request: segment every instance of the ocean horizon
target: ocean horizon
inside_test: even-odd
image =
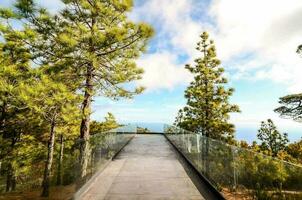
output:
[[[259,144],[259,140],[257,139],[257,135],[259,127],[249,126],[236,126],[235,138],[239,141],[243,140],[249,143],[250,145],[253,141],[257,141]],[[152,132],[163,132],[163,128],[165,124],[166,123],[159,123],[153,122],[155,123],[139,122],[134,122],[130,123],[123,123],[126,124],[130,124],[149,129]],[[290,143],[298,141],[302,138],[302,130],[294,129],[280,130],[280,132],[282,133],[286,132],[288,134],[288,138]],[[166,124],[169,125],[171,124]]]

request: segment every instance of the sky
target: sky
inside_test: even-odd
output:
[[[179,109],[185,106],[184,91],[193,78],[183,66],[191,63],[200,54],[194,49],[201,33],[207,31],[216,44],[218,58],[222,61],[222,65],[225,69],[225,76],[229,79],[228,87],[233,87],[235,91],[230,102],[240,105],[241,113],[231,115],[231,122],[235,124],[237,128],[236,137],[250,142],[255,139],[261,121],[271,118],[282,132],[288,132],[291,142],[302,137],[302,124],[288,119],[282,119],[273,111],[278,105],[278,98],[287,94],[300,93],[302,89],[302,58],[296,54],[296,47],[302,43],[302,0],[296,0],[198,0],[135,0],[134,8],[129,14],[129,18],[137,22],[145,22],[151,24],[154,28],[156,33],[149,44],[148,51],[137,60],[137,64],[145,70],[142,80],[135,84],[146,87],[146,91],[130,100],[113,101],[102,97],[95,98],[93,109],[93,120],[103,120],[104,115],[108,112],[112,112],[121,123],[145,122],[152,123],[163,123],[172,124]],[[39,0],[40,4],[47,7],[54,12],[62,5],[59,0]],[[12,0],[0,0],[0,5],[5,6],[11,4]]]

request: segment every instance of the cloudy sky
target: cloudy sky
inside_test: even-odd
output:
[[[95,99],[93,119],[102,120],[106,112],[112,112],[120,122],[158,122],[172,124],[177,112],[185,103],[183,93],[192,77],[184,68],[185,63],[190,63],[199,55],[195,48],[199,35],[204,31],[209,32],[211,38],[215,41],[219,57],[226,71],[225,75],[229,80],[229,87],[235,87],[235,92],[231,101],[239,105],[242,113],[232,115],[231,121],[236,124],[238,130],[237,138],[251,140],[255,138],[256,131],[261,121],[269,118],[273,119],[281,131],[288,132],[292,140],[300,138],[302,134],[302,125],[290,120],[281,119],[272,110],[278,106],[278,98],[285,95],[302,92],[302,58],[295,53],[297,46],[302,43],[302,0],[296,0],[169,0],[135,0],[135,6],[129,17],[136,21],[143,21],[149,23],[155,28],[156,34],[150,43],[148,52],[141,57],[137,62],[145,71],[144,78],[137,83],[147,88],[145,92],[131,100],[124,100],[116,102],[99,97]],[[59,0],[38,0],[45,6],[55,11],[60,4]],[[8,5],[11,0],[0,0],[1,5]]]

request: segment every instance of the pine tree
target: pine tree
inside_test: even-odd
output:
[[[272,156],[277,156],[278,152],[285,149],[286,145],[289,141],[286,133],[281,134],[277,129],[277,127],[276,127],[271,119],[268,119],[267,122],[262,121],[261,124],[261,126],[259,130],[257,135],[258,139],[262,141],[262,143],[260,147],[262,150],[263,151],[270,151],[268,152],[272,154]]]
[[[230,113],[235,112],[240,112],[238,106],[228,102],[235,89],[231,88],[226,89],[224,85],[227,83],[227,79],[222,76],[224,71],[224,69],[220,66],[220,62],[216,56],[216,50],[213,41],[209,39],[208,33],[205,32],[200,35],[201,41],[197,43],[197,50],[201,52],[201,57],[195,60],[195,66],[186,65],[186,68],[194,75],[194,79],[185,91],[185,97],[187,100],[187,104],[184,108],[180,110],[175,122],[176,125],[193,132],[200,133],[205,136],[217,139],[224,139],[228,141],[233,139],[234,125],[228,122]]]
[[[295,94],[289,95],[282,97],[280,97],[279,102],[282,105],[274,110],[274,111],[280,114],[281,117],[288,118],[292,119],[299,122],[302,122],[302,95],[301,93],[299,94]]]
[[[101,133],[117,128],[119,125],[116,120],[113,114],[109,112],[109,114],[108,112],[106,117],[105,115],[105,121],[101,122],[96,121],[92,121],[90,127],[90,134],[93,135]]]
[[[64,84],[55,82],[51,80],[48,76],[42,74],[32,79],[27,80],[31,84],[21,84],[18,89],[19,89],[18,93],[20,94],[22,101],[27,103],[28,108],[32,111],[32,113],[36,118],[40,118],[42,122],[46,123],[49,131],[48,139],[47,144],[47,158],[45,163],[45,167],[43,181],[43,187],[42,196],[47,197],[49,194],[49,190],[51,171],[53,163],[54,151],[55,147],[56,129],[61,126],[68,124],[68,122],[73,120],[77,116],[78,110],[78,105],[79,99],[77,95],[70,91]]]
[[[28,26],[35,27],[36,31],[40,37],[35,43],[32,48],[38,58],[49,65],[53,66],[58,71],[68,71],[70,76],[78,84],[77,88],[82,90],[84,98],[81,107],[83,115],[81,125],[80,136],[83,141],[81,148],[81,177],[85,177],[87,168],[89,153],[89,137],[91,106],[94,96],[98,94],[105,96],[114,98],[125,97],[130,98],[134,95],[142,92],[143,88],[139,87],[123,87],[122,83],[128,83],[134,80],[140,79],[143,70],[137,67],[134,61],[145,49],[146,44],[148,40],[152,35],[153,31],[151,27],[142,23],[133,23],[126,18],[133,5],[132,0],[123,0],[119,1],[111,0],[107,1],[101,0],[63,0],[66,6],[65,9],[55,16],[50,16],[45,9],[37,9],[32,0],[19,0],[16,7],[21,14],[28,22]]]
[[[6,191],[15,190],[17,182],[16,182],[18,174],[26,168],[34,158],[36,152],[32,150],[31,157],[28,156],[28,147],[31,147],[36,142],[33,136],[28,135],[30,127],[28,123],[28,110],[25,103],[19,101],[19,95],[17,92],[20,82],[21,82],[32,76],[32,71],[30,65],[31,55],[29,50],[23,40],[24,39],[29,39],[33,36],[29,33],[29,29],[25,30],[12,30],[11,19],[17,19],[17,15],[9,9],[0,9],[0,32],[1,36],[0,51],[0,137],[2,137],[3,141],[0,146],[2,147],[0,158],[7,167],[7,172]],[[17,157],[23,156],[22,160]]]

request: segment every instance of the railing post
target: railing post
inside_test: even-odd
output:
[[[190,138],[188,136],[190,134],[187,134],[187,147],[189,153],[191,153],[191,148],[192,146]]]
[[[199,133],[197,134],[196,135],[197,148],[197,152],[200,153],[200,146],[199,142],[200,138],[200,134]]]

